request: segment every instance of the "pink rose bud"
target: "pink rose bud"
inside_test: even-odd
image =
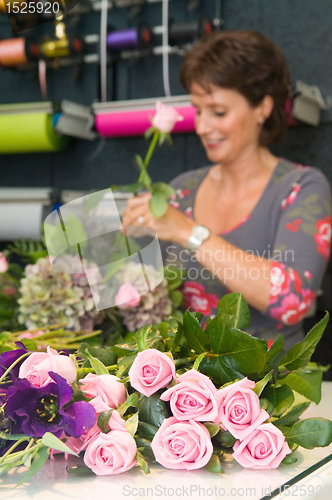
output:
[[[8,269],[8,263],[5,256],[4,256],[2,252],[0,252],[0,273],[5,273]]]
[[[213,448],[209,432],[204,425],[192,420],[180,422],[174,416],[164,420],[161,426],[155,435],[151,443],[151,447],[155,456],[156,461],[166,468],[171,469],[182,469],[191,470],[204,467],[209,461],[213,452]]]
[[[55,350],[47,346],[47,353],[34,352],[25,360],[23,362],[19,370],[19,378],[27,378],[31,383],[37,387],[41,387],[55,381],[48,375],[50,371],[54,372],[65,378],[68,384],[71,385],[75,382],[77,374],[76,366],[73,360],[69,357],[65,355],[61,355]]]
[[[148,349],[138,353],[129,371],[129,376],[132,387],[144,395],[148,397],[150,396],[160,389],[167,386],[175,376],[175,365],[173,359],[167,355],[155,349]]]
[[[227,430],[237,439],[242,440],[256,428],[266,420],[269,419],[269,415],[264,409],[260,409],[260,402],[258,397],[253,390],[255,386],[255,382],[245,378],[241,380],[225,387],[217,391],[215,395],[218,407],[218,415],[214,422],[220,422],[223,429]]]
[[[287,454],[292,453],[281,431],[271,423],[266,423],[260,425],[254,430],[242,441],[237,441],[233,447],[233,457],[242,467],[256,469],[273,469],[278,467]]]
[[[108,426],[110,430],[115,430],[128,432],[125,426],[125,420],[122,418],[117,410],[114,410],[112,413],[108,423]]]
[[[119,378],[111,374],[99,375],[89,373],[84,379],[80,379],[79,382],[81,383],[80,388],[87,397],[93,399],[89,401],[94,407],[97,413],[103,411],[107,411],[111,408],[116,408],[118,403],[121,405],[126,401],[126,390],[123,383],[119,382]]]
[[[201,373],[196,370],[192,369],[177,378],[177,384],[166,391],[161,395],[161,399],[165,401],[170,401],[170,405],[173,415],[179,420],[213,421],[217,416],[217,404],[215,399],[216,389],[214,385],[207,376]]]
[[[134,286],[129,283],[124,283],[126,284],[121,285],[117,294],[115,298],[115,305],[122,309],[127,309],[131,307],[137,307],[139,304],[141,299],[140,295],[138,291]]]
[[[129,432],[114,430],[106,434],[101,433],[92,441],[88,445],[84,455],[84,464],[88,467],[97,475],[109,475],[118,474],[127,471],[137,464],[135,458],[137,451],[136,442]]]
[[[156,101],[156,112],[152,120],[152,125],[161,132],[167,133],[171,132],[174,126],[177,121],[182,121],[183,117],[177,112],[177,110],[170,106],[165,105],[160,101]]]

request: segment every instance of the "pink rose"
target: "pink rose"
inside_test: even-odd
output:
[[[166,387],[175,376],[175,365],[173,359],[167,355],[155,349],[148,349],[138,353],[129,371],[129,376],[132,387],[144,395],[148,397],[150,396],[160,389]]]
[[[80,379],[79,382],[81,383],[80,388],[88,398],[94,398],[90,402],[95,408],[97,413],[103,411],[107,411],[111,408],[116,408],[118,403],[121,405],[126,401],[126,390],[124,384],[119,382],[119,378],[111,374],[99,375],[89,373],[84,379]]]
[[[179,420],[213,421],[217,416],[217,404],[215,399],[216,389],[214,385],[207,376],[193,369],[178,377],[177,384],[166,391],[161,395],[161,399],[165,401],[170,401],[170,405],[173,415]]]
[[[40,353],[34,352],[25,360],[23,362],[19,370],[19,378],[27,378],[34,386],[41,387],[55,381],[48,375],[50,371],[54,372],[65,378],[68,384],[71,385],[75,382],[77,374],[76,366],[73,360],[69,357],[65,355],[61,355],[55,350],[47,346],[47,353]]]
[[[129,283],[124,283],[126,284],[121,285],[115,298],[115,305],[122,309],[126,309],[131,307],[135,307],[139,305],[141,299],[140,295],[138,291],[134,286]]]
[[[218,407],[218,416],[215,422],[220,422],[223,429],[227,430],[237,439],[245,439],[252,431],[269,418],[269,414],[264,409],[260,409],[260,405],[259,398],[253,390],[255,383],[247,378],[241,380],[225,387],[217,391],[215,395]]]
[[[113,430],[106,434],[101,433],[92,441],[88,445],[84,455],[84,463],[97,475],[107,475],[118,474],[127,471],[133,467],[136,463],[135,457],[137,452],[137,448],[135,440],[129,432],[125,432],[121,430]]]
[[[174,126],[177,121],[182,121],[183,117],[177,112],[177,110],[172,107],[165,105],[160,101],[156,101],[156,112],[152,120],[152,125],[156,128],[162,132],[167,133],[171,132]]]
[[[8,263],[5,256],[4,256],[2,252],[0,252],[0,273],[5,273],[8,269]]]
[[[108,423],[108,426],[110,430],[121,430],[127,432],[127,430],[125,426],[125,420],[122,418],[117,410],[114,410],[112,413]]]
[[[182,469],[191,470],[204,467],[209,461],[213,452],[213,448],[209,432],[204,425],[192,420],[179,422],[174,416],[164,420],[161,426],[155,435],[151,443],[151,447],[155,456],[156,461],[166,468],[171,469]]]
[[[271,423],[266,423],[260,425],[254,430],[242,441],[237,441],[233,447],[234,453],[232,455],[239,464],[245,468],[262,469],[273,469],[278,467],[287,454],[292,453],[281,431]]]
[[[79,438],[72,437],[68,437],[66,441],[66,445],[73,451],[78,454],[82,451],[86,449],[87,447],[101,432],[97,424],[97,419],[95,424],[92,428],[85,430],[83,434]]]

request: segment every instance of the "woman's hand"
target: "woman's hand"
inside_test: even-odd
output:
[[[190,219],[170,205],[169,204],[165,215],[159,218],[155,218],[151,213],[149,209],[149,201],[151,198],[151,193],[146,193],[129,199],[127,202],[127,206],[122,219],[122,226],[144,226],[149,227],[155,230],[159,239],[178,243],[185,247],[190,236],[195,222]]]

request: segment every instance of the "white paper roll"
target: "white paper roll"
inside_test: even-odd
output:
[[[12,241],[18,239],[24,239],[41,240],[41,229],[43,205],[42,203],[33,203],[0,203],[0,240],[5,241]]]

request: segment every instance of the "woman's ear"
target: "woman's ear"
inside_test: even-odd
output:
[[[258,112],[258,121],[259,123],[263,123],[268,119],[272,112],[274,104],[274,99],[269,95],[265,95],[257,110]]]

